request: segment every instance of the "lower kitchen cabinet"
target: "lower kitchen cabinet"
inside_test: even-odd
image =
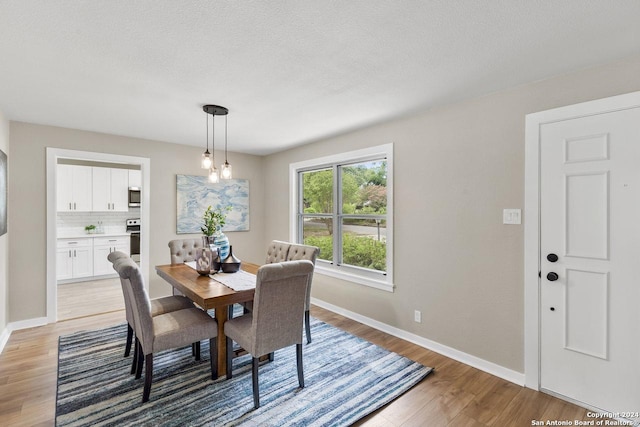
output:
[[[93,248],[93,238],[80,238],[78,239],[58,239],[57,244],[57,279],[62,280],[89,277],[93,276],[93,261],[94,257]]]
[[[116,251],[123,252],[128,255],[130,254],[130,245],[129,236],[123,236],[119,237],[106,237],[94,238],[93,247],[93,276],[111,275],[116,273],[115,272],[111,263],[107,258],[110,253]]]

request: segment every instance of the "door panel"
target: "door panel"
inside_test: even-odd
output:
[[[565,310],[566,315],[565,340],[565,348],[571,350],[606,359],[607,355],[608,315],[608,273],[567,269],[566,273]]]
[[[565,221],[566,239],[565,243],[566,251],[566,256],[608,259],[608,243],[609,239],[608,218],[608,206],[609,194],[608,172],[594,172],[596,173],[566,174],[565,182],[566,217]]]
[[[589,406],[611,411],[640,411],[640,322],[637,315],[640,291],[640,108],[623,110],[544,124],[540,128],[541,179],[540,222],[541,273],[540,292],[540,374],[541,388],[565,396]],[[558,262],[551,262],[546,259],[548,253],[559,254]]]

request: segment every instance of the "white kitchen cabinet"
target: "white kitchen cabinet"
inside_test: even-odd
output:
[[[130,254],[130,236],[119,236],[115,237],[95,237],[93,243],[94,247],[93,264],[93,276],[110,275],[115,274],[112,264],[107,258],[110,253],[116,251],[123,252],[128,255]]]
[[[142,186],[142,177],[141,170],[129,170],[128,172],[129,178],[129,182],[128,186],[130,187],[134,187],[141,188]]]
[[[128,212],[128,198],[129,174],[127,169],[121,169],[97,167],[93,167],[93,180],[92,184],[93,202],[93,211]]]
[[[58,164],[57,167],[57,211],[62,212],[86,212],[92,210],[92,168],[87,166]]]
[[[57,279],[62,280],[89,277],[93,276],[93,238],[80,238],[78,239],[58,239],[57,246]]]

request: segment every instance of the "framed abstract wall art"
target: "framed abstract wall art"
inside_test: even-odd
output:
[[[222,180],[218,183],[210,183],[207,176],[177,175],[176,181],[177,219],[176,234],[194,234],[201,233],[201,228],[203,224],[203,216],[208,206],[224,208],[231,205],[232,209],[227,215],[226,224],[221,231],[249,231],[249,181],[245,179]]]

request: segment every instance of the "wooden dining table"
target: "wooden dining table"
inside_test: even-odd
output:
[[[200,275],[195,269],[185,264],[173,264],[156,266],[156,273],[177,290],[205,310],[215,309],[215,315],[218,325],[217,345],[218,355],[218,373],[226,373],[226,341],[224,331],[224,323],[229,319],[229,309],[233,304],[253,301],[255,289],[236,291],[215,280],[215,275],[209,276]],[[256,275],[259,266],[254,264],[242,262],[242,270]]]

